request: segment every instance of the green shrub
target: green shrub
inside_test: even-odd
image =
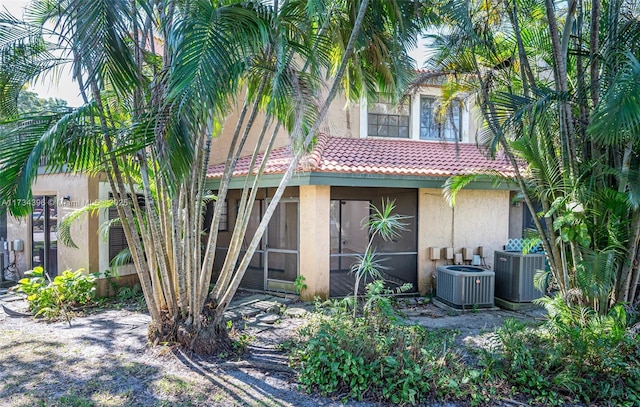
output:
[[[28,277],[21,279],[16,287],[16,291],[26,293],[30,310],[37,316],[43,316],[47,318],[54,318],[58,316],[63,309],[87,305],[94,301],[96,287],[95,276],[83,274],[81,269],[74,272],[70,270],[63,271],[61,275],[56,276],[53,280],[48,282],[41,267],[37,267],[32,270],[25,273]]]
[[[303,329],[291,353],[292,362],[299,373],[299,381],[307,391],[317,391],[325,395],[390,402],[396,404],[415,404],[433,401],[461,400],[476,405],[493,405],[502,403],[506,399],[525,399],[532,405],[556,406],[579,403],[589,405],[640,406],[640,336],[629,328],[629,318],[622,305],[614,306],[608,315],[602,316],[587,308],[567,306],[560,298],[545,300],[550,318],[538,326],[527,325],[517,320],[510,320],[485,342],[486,347],[476,351],[478,361],[463,356],[454,345],[454,332],[442,330],[430,330],[423,327],[404,325],[396,313],[392,301],[379,281],[367,285],[367,292],[360,316],[353,318],[352,310],[355,306],[353,297],[320,305]]]
[[[479,402],[488,400],[477,384],[480,375],[478,371],[466,369],[460,354],[453,347],[454,332],[443,330],[428,330],[419,326],[403,325],[390,316],[387,302],[381,296],[374,294],[379,287],[374,287],[371,283],[368,287],[368,296],[364,316],[353,319],[348,307],[342,306],[331,308],[329,313],[315,313],[301,332],[302,336],[292,352],[292,361],[299,371],[299,380],[308,391],[316,390],[325,395],[345,395],[349,398],[382,400],[398,404],[414,404],[430,400],[469,399]]]
[[[118,287],[116,291],[116,299],[120,301],[126,301],[134,299],[138,299],[143,298],[142,290],[141,285],[137,283],[131,287],[126,286],[122,287]]]
[[[589,308],[569,306],[559,298],[543,300],[549,314],[549,320],[540,327],[532,328],[511,319],[497,332],[498,346],[495,353],[485,354],[483,361],[492,375],[505,378],[522,393],[529,397],[530,401],[547,405],[561,404],[564,399],[570,401],[576,400],[582,403],[627,406],[640,405],[640,336],[631,333],[627,328],[627,315],[622,305],[615,305],[608,315],[599,315]]]

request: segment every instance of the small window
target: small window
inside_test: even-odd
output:
[[[119,223],[116,223],[111,226],[109,230],[108,249],[109,263],[122,251],[128,247],[128,246],[123,226]],[[111,206],[108,211],[108,220],[118,219],[118,215],[117,208]]]
[[[205,233],[209,233],[215,210],[216,201],[211,200],[207,203],[205,215],[203,223],[203,230]],[[218,231],[229,231],[228,201],[226,199],[222,204],[223,205],[221,215],[218,226]]]
[[[228,223],[229,219],[228,218],[228,202],[226,199],[225,201],[221,203],[223,205],[221,211],[221,215],[218,227],[219,232],[220,231],[228,231]],[[216,202],[213,207],[215,209]]]
[[[108,255],[110,264],[119,253],[128,248],[128,245],[122,224],[118,222],[111,225],[109,230],[108,245]],[[117,208],[113,206],[108,209],[108,219],[110,220],[117,219],[119,216]],[[145,202],[144,196],[140,194],[136,194],[136,199],[141,210],[144,210]],[[131,201],[132,196],[127,193],[127,201],[121,202],[116,202],[116,205],[131,205],[133,210],[133,207]],[[109,198],[114,199],[113,194],[109,193]]]
[[[444,114],[444,118],[438,118],[440,106],[435,97],[422,96],[420,100],[420,140],[433,140],[460,141],[462,137],[461,125],[462,113],[462,104],[457,100],[451,101],[447,110]]]
[[[404,99],[398,104],[391,103],[383,95],[379,95],[378,100],[370,105],[367,116],[368,136],[373,137],[409,138],[410,117],[409,112],[410,101],[408,98]]]

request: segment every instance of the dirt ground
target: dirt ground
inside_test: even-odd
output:
[[[150,320],[148,314],[128,309],[101,309],[71,320],[71,327],[65,322],[49,323],[28,318],[10,317],[0,309],[0,405],[7,406],[297,406],[341,406],[340,401],[307,394],[299,390],[295,375],[289,366],[283,345],[305,321],[302,313],[311,306],[300,303],[291,303],[283,315],[264,313],[237,321],[238,334],[250,339],[248,348],[241,358],[224,362],[217,358],[197,358],[169,346],[148,347],[146,337],[147,327]],[[474,346],[481,345],[484,337],[509,316],[532,321],[542,316],[540,311],[520,313],[499,310],[472,312],[457,316],[428,304],[418,304],[414,299],[406,299],[403,310],[411,321],[430,327],[456,329],[459,343]],[[0,302],[18,311],[27,309],[24,301]],[[378,404],[352,402],[348,405],[371,406]]]

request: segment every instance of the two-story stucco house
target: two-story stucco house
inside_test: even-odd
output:
[[[302,296],[306,298],[346,295],[353,290],[354,277],[348,272],[357,255],[364,253],[369,234],[362,226],[362,220],[369,215],[370,204],[380,205],[382,198],[395,200],[397,213],[409,216],[407,229],[397,240],[376,242],[377,250],[386,261],[385,277],[391,285],[412,282],[415,292],[430,294],[437,265],[459,261],[492,266],[494,251],[502,249],[510,237],[522,237],[523,209],[512,205],[513,192],[506,189],[494,189],[489,181],[474,183],[460,193],[454,208],[448,205],[442,193],[442,187],[447,178],[456,174],[495,171],[511,176],[514,170],[505,158],[488,159],[475,143],[479,120],[470,97],[451,103],[444,122],[435,119],[441,88],[430,85],[397,107],[382,101],[343,108],[344,101],[334,102],[324,133],[319,136],[312,152],[303,159],[272,219],[242,283],[243,288],[294,292],[294,280],[301,275],[307,287]],[[285,171],[291,155],[284,136],[278,148],[270,154],[261,183],[262,190],[255,204],[248,231],[255,230],[266,205],[278,185],[280,175]],[[218,249],[223,254],[231,236],[239,190],[228,194],[226,215]],[[240,160],[234,173],[237,188],[248,174],[250,151]],[[224,170],[221,163],[211,167],[207,175],[214,190]],[[213,151],[227,152],[224,136],[215,143]],[[212,162],[223,162],[224,158],[214,154]]]

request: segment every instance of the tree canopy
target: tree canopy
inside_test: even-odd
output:
[[[0,13],[0,109],[10,112],[26,80],[69,64],[86,104],[68,112],[20,116],[1,124],[0,196],[30,198],[32,182],[38,174],[38,157],[48,155],[48,171],[99,173],[106,176],[114,201],[117,210],[152,318],[151,340],[178,342],[197,352],[213,352],[224,342],[225,332],[222,316],[239,284],[270,218],[303,153],[311,146],[333,100],[340,91],[353,100],[381,89],[400,95],[413,70],[406,45],[414,41],[425,19],[420,2],[383,0],[339,1],[297,0],[271,2],[194,0],[188,2],[163,0],[111,1],[68,0],[57,2],[34,0],[27,9],[24,22]],[[259,133],[250,165],[258,174],[245,180],[230,248],[218,279],[211,280],[222,205],[216,205],[207,236],[202,236],[205,208],[209,200],[224,201],[235,165],[253,127]],[[290,135],[293,157],[254,235],[246,237],[248,248],[242,247],[263,167],[257,164],[257,154],[269,155],[274,141],[282,131]],[[219,189],[213,194],[206,189],[205,176],[209,161],[212,137],[219,137],[222,124],[234,109],[239,121],[233,123],[225,169]],[[13,215],[28,215],[29,207],[11,207]],[[141,194],[143,199],[130,199],[134,193]]]
[[[505,2],[465,1],[442,8],[445,29],[433,37],[437,51],[431,61],[432,66],[457,78],[447,86],[447,96],[452,97],[460,92],[475,92],[485,124],[481,140],[489,152],[505,151],[518,169],[517,181],[524,201],[534,216],[536,231],[545,250],[553,278],[552,283],[569,301],[584,302],[604,313],[615,302],[639,302],[638,246],[640,235],[640,211],[638,197],[639,154],[640,148],[637,136],[640,119],[636,94],[637,76],[638,4],[634,1],[569,1],[565,4],[548,1],[517,0]],[[448,181],[449,194],[453,194],[466,184],[461,177]],[[539,203],[543,211],[535,210]]]

